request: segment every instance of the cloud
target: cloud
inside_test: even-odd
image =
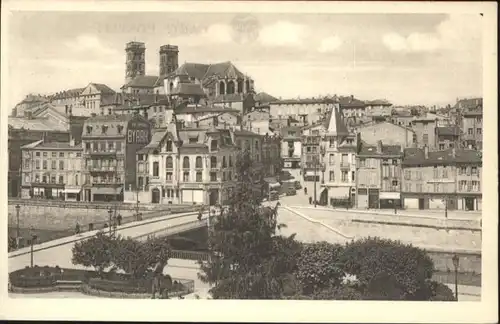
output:
[[[260,31],[258,40],[262,46],[277,47],[296,47],[304,45],[304,41],[308,34],[308,30],[307,26],[293,23],[285,21],[279,21],[274,24],[262,27]]]
[[[321,42],[318,51],[322,53],[327,53],[336,51],[342,44],[343,43],[341,38],[337,36],[331,36],[326,38],[324,38]]]
[[[390,33],[383,35],[382,40],[383,44],[390,50],[394,52],[434,52],[438,50],[467,51],[479,49],[478,41],[480,41],[482,29],[481,22],[481,16],[474,14],[466,15],[452,15],[438,25],[434,33],[412,33],[405,37],[397,33]]]
[[[118,53],[116,50],[103,44],[99,38],[94,35],[83,34],[78,36],[77,36],[75,40],[67,41],[64,44],[68,49],[74,52],[79,53],[90,54],[98,56],[110,55],[114,55]]]

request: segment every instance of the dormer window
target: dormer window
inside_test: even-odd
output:
[[[87,134],[91,134],[92,130],[92,127],[91,126],[87,126]]]
[[[102,125],[102,134],[106,134],[108,127],[107,125]]]
[[[118,124],[117,129],[118,134],[121,134],[123,129],[123,126],[121,125],[119,125]]]
[[[218,141],[216,140],[212,140],[211,143],[211,151],[214,151],[218,149]]]

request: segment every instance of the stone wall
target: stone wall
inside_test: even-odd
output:
[[[467,272],[477,274],[481,274],[481,253],[472,253],[458,252],[456,253],[459,258],[459,264],[458,271],[462,273]],[[453,251],[445,251],[431,250],[427,252],[431,258],[434,262],[435,268],[438,271],[450,272],[454,272],[454,268],[452,260],[454,253]]]

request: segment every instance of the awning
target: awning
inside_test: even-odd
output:
[[[107,195],[117,195],[121,192],[122,188],[109,188],[103,187],[105,188],[93,188],[92,190],[92,194]]]
[[[68,188],[64,189],[64,192],[67,193],[76,194],[80,193],[82,189],[80,188]]]
[[[379,198],[382,199],[400,199],[400,192],[380,192]]]
[[[344,198],[348,198],[350,194],[350,187],[329,187],[328,190],[328,194],[329,198],[339,198],[337,199]]]

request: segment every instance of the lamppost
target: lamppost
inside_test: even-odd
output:
[[[113,210],[111,208],[108,210],[109,218],[109,235],[111,238],[112,234],[112,226],[113,226],[111,222],[112,222],[112,216]]]
[[[16,211],[17,223],[16,236],[16,240],[18,241],[20,236],[20,229],[19,220],[20,208],[21,208],[19,204],[18,203],[15,207]],[[18,243],[20,242],[16,242]]]
[[[457,254],[454,254],[452,258],[452,260],[455,272],[455,293],[456,301],[458,301],[458,274],[459,258]]]
[[[30,231],[30,262],[31,268],[33,268],[34,260],[33,248],[34,242],[37,238],[37,236],[34,232],[33,228],[31,228]]]

